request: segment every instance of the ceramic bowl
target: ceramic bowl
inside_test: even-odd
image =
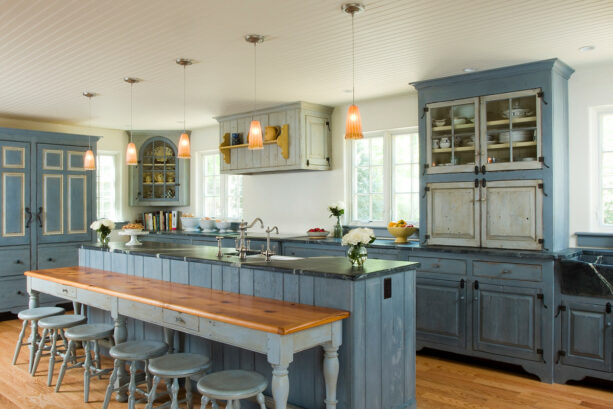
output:
[[[200,230],[198,228],[200,219],[197,217],[181,217],[180,220],[181,220],[182,230],[187,231],[196,231]]]
[[[499,141],[502,143],[508,143],[510,138],[512,142],[521,142],[532,141],[534,137],[534,130],[514,130],[510,132],[508,131],[500,132],[499,137]]]
[[[232,223],[228,221],[218,220],[220,221],[216,221],[215,224],[217,228],[220,232],[225,232],[229,231],[231,224]]]
[[[389,227],[388,225],[387,229],[390,234],[395,237],[395,243],[406,243],[408,237],[415,233],[419,229],[416,227]]]
[[[199,221],[199,225],[202,230],[206,232],[210,232],[215,230],[216,226],[215,225],[215,220],[211,219],[200,219]]]
[[[445,125],[447,120],[445,119],[437,119],[433,120],[434,125],[438,127],[443,126]]]
[[[462,125],[467,123],[466,118],[454,118],[453,120],[453,124],[456,125]]]
[[[530,109],[518,108],[512,108],[510,112],[510,116],[513,118],[519,118],[528,116],[533,114],[533,113]],[[509,119],[509,110],[505,110],[501,112],[502,117]]]
[[[328,236],[330,232],[329,231],[317,232],[308,232],[307,230],[307,233],[308,237],[315,238],[315,237],[319,238],[322,237],[326,237]]]

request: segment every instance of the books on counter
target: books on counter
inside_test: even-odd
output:
[[[180,216],[179,212],[175,210],[171,211],[164,211],[162,210],[158,212],[149,212],[143,213],[143,224],[146,230],[151,231],[168,231],[177,230],[178,223],[178,219]]]

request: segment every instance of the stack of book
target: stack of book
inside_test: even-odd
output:
[[[177,230],[178,221],[180,216],[178,211],[164,211],[162,210],[158,212],[151,212],[143,213],[143,224],[146,230],[151,231],[168,231]]]

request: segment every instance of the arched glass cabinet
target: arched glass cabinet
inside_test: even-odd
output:
[[[131,177],[131,206],[181,206],[189,204],[189,160],[177,159],[177,149],[178,135],[165,130],[164,135],[160,135],[161,132],[138,135],[134,136],[134,141],[137,146],[139,163],[137,167],[130,167]]]

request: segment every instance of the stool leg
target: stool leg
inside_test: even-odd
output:
[[[63,347],[66,351],[68,343],[68,342],[66,338],[64,333],[64,329],[60,329],[60,336],[63,342]]]
[[[30,346],[30,354],[29,367],[28,369],[30,373],[32,372],[33,362],[37,351],[38,331],[38,320],[32,320],[31,323]]]
[[[94,356],[95,368],[97,369],[101,369],[101,364],[100,353],[99,344],[98,340],[95,340],[94,343]],[[99,379],[101,379],[101,375],[100,374]]]
[[[47,386],[51,386],[54,368],[55,363],[55,359],[57,352],[58,333],[59,331],[60,330],[56,329],[54,330],[53,331],[53,335],[51,345],[50,355],[49,360],[48,377],[47,382]]]
[[[72,355],[74,352],[74,342],[71,340],[69,340],[67,350],[64,356],[62,365],[59,373],[57,382],[55,388],[55,392],[58,392],[60,388],[61,384],[67,368],[68,362],[71,362],[73,358],[72,359]]]
[[[130,365],[130,377],[129,388],[128,407],[129,409],[133,409],[135,408],[135,404],[136,396],[135,398],[136,390],[136,361],[132,361]]]
[[[233,401],[232,400],[228,400],[226,404],[226,408],[224,409],[234,409],[233,405]]]
[[[215,409],[219,409],[219,407],[216,401],[214,400],[212,400],[212,408]]]
[[[187,408],[189,409],[193,409],[193,401],[191,380],[190,377],[186,377],[188,378],[185,378],[185,386],[186,394]]]
[[[90,377],[91,375],[90,369],[92,365],[92,362],[90,350],[90,341],[85,341],[83,342],[85,354],[84,373],[84,402],[86,403],[88,402],[89,394]]]
[[[171,409],[179,409],[178,400],[179,385],[178,378],[174,378],[172,381],[171,392]]]
[[[154,401],[155,401],[156,397],[156,390],[159,383],[160,379],[158,376],[154,376],[152,386],[149,392],[148,401],[147,406],[146,404],[146,409],[152,409]]]
[[[19,335],[18,342],[16,346],[14,356],[12,361],[12,365],[15,365],[21,348],[23,345],[23,341],[25,334],[26,329],[28,322],[28,320],[24,320],[22,326],[22,328]]]
[[[203,395],[201,399],[201,408],[199,409],[206,409],[207,406],[209,402],[209,398]]]
[[[150,392],[152,384],[151,383],[152,380],[148,369],[149,361],[145,359],[144,364],[145,377],[147,392]]]
[[[102,409],[107,409],[108,405],[109,405],[112,394],[114,388],[114,384],[117,377],[118,369],[121,362],[120,360],[116,359],[114,361],[114,368],[111,375],[109,380],[109,384],[107,388]]]
[[[48,333],[48,329],[44,328],[43,333],[37,348],[36,356],[35,357],[34,362],[31,367],[30,373],[33,377],[35,375],[43,350],[44,350],[45,342]]]
[[[235,400],[233,401],[234,409],[240,409],[240,402],[239,400]]]
[[[260,392],[257,396],[257,401],[259,404],[261,409],[266,409],[265,403],[265,399],[263,394],[261,393]]]

